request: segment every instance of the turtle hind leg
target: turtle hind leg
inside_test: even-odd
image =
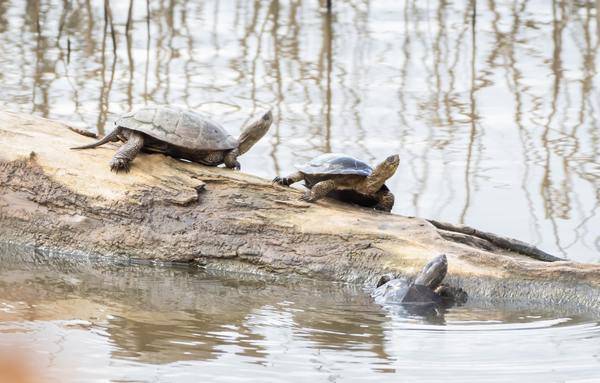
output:
[[[306,191],[299,199],[309,202],[314,202],[325,196],[330,192],[336,189],[337,186],[334,180],[326,180],[317,183],[309,190]]]
[[[223,161],[226,167],[231,169],[240,170],[241,168],[241,164],[237,161],[237,157],[241,154],[240,153],[238,149],[233,149],[228,152],[224,157]]]
[[[300,181],[304,179],[304,175],[303,174],[299,172],[295,172],[285,177],[278,177],[280,176],[275,177],[272,181],[272,183],[276,183],[283,186],[288,186],[292,184]]]
[[[375,197],[378,202],[374,207],[374,209],[389,212],[393,209],[395,197],[390,191],[384,190],[386,191],[382,190],[376,193]]]
[[[134,131],[130,131],[127,142],[120,147],[109,163],[112,171],[118,173],[122,171],[129,173],[130,163],[138,154],[144,145],[144,137],[142,133]]]

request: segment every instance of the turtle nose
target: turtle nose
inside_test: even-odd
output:
[[[262,119],[266,122],[272,121],[273,120],[272,111],[270,110],[263,115]]]
[[[441,264],[446,264],[447,266],[447,258],[445,254],[442,254],[437,257],[436,257],[435,261]]]
[[[398,154],[397,154],[389,156],[386,160],[390,163],[398,163],[400,159]]]

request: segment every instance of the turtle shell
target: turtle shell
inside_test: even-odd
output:
[[[141,108],[123,115],[115,121],[115,125],[144,133],[161,141],[177,146],[193,150],[224,150],[235,149],[238,145],[238,141],[233,137],[219,124],[195,112],[168,106],[152,106]]]
[[[366,177],[370,175],[374,170],[366,163],[348,155],[337,153],[326,153],[328,154],[323,154],[302,165],[296,166],[298,170],[305,174],[314,175],[358,175]]]
[[[408,281],[404,279],[393,279],[378,288],[372,293],[376,302],[382,304],[389,303],[412,304],[438,304],[442,303],[442,298],[429,287],[412,283],[408,283]]]

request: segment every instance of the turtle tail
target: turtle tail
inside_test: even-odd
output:
[[[94,143],[88,145],[76,147],[72,147],[71,149],[75,150],[86,149],[94,148],[102,145],[115,139],[121,131],[121,127],[117,127],[117,128],[107,135],[100,140]]]

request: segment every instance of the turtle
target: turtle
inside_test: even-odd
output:
[[[130,168],[130,164],[140,151],[164,153],[170,156],[195,162],[210,166],[217,166],[224,163],[226,167],[240,170],[241,166],[236,157],[245,153],[261,138],[267,133],[273,121],[272,112],[268,111],[244,128],[238,139],[234,138],[219,124],[193,111],[170,106],[147,106],[122,115],[115,121],[115,129],[99,141],[71,149],[86,149],[98,147],[110,141],[116,141],[120,140],[125,142],[117,151],[110,162],[111,170],[117,172],[123,171],[128,172]]]
[[[314,202],[323,197],[328,196],[345,202],[349,202],[387,212],[391,211],[394,204],[394,196],[384,183],[394,174],[398,167],[400,160],[397,154],[388,157],[378,165],[374,169],[366,163],[349,155],[338,153],[327,153],[318,156],[307,163],[296,167],[298,171],[285,177],[275,177],[272,182],[286,187],[304,179],[304,184],[308,189],[300,199],[309,202]]]
[[[466,302],[467,294],[462,289],[451,287],[441,283],[447,274],[448,264],[446,255],[442,254],[428,262],[412,282],[409,283],[406,279],[398,278],[394,278],[388,275],[382,276],[379,280],[376,288],[373,293],[375,300],[379,303],[395,303],[419,305],[433,305],[438,306],[442,305],[461,304]]]

